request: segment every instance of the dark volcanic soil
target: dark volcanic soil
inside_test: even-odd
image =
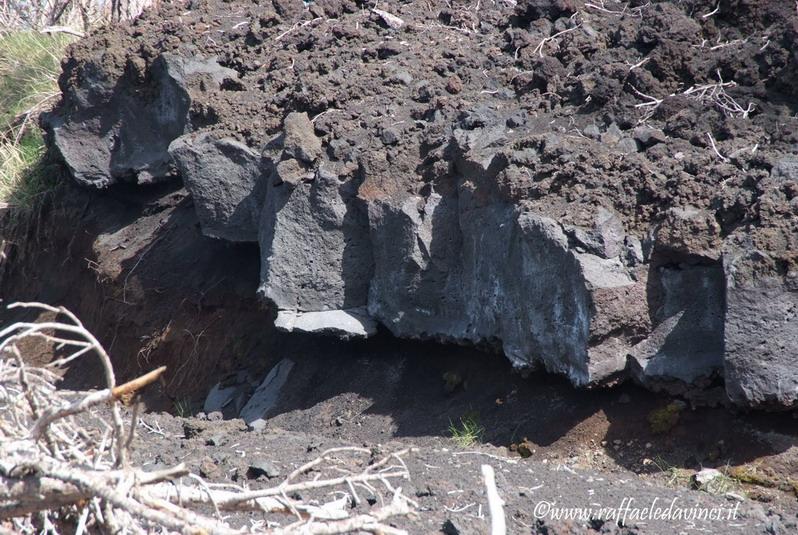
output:
[[[121,79],[146,93],[149,81],[141,77],[161,52],[214,58],[239,74],[215,89],[212,84],[195,88],[191,113],[192,127],[231,135],[257,149],[282,131],[283,120],[290,111],[307,112],[332,159],[345,162],[360,154],[374,153],[370,166],[390,166],[382,182],[363,186],[361,194],[390,195],[396,190],[421,191],[431,185],[445,192],[447,172],[446,131],[453,123],[474,130],[502,115],[520,134],[506,157],[515,160],[497,178],[497,188],[506,199],[529,202],[536,210],[566,222],[590,224],[597,206],[611,206],[623,217],[625,228],[648,231],[650,222],[662,220],[670,207],[693,206],[715,214],[715,236],[697,236],[708,243],[692,244],[693,235],[707,229],[677,228],[664,240],[689,250],[718,248],[717,241],[742,228],[758,249],[788,256],[778,270],[786,273],[795,263],[798,185],[789,180],[777,185],[764,183],[776,160],[793,153],[797,142],[798,63],[793,50],[798,31],[795,7],[790,2],[746,0],[659,2],[579,2],[575,0],[461,3],[417,2],[391,4],[389,9],[406,23],[395,32],[368,5],[348,0],[314,2],[307,7],[299,0],[267,2],[201,1],[167,3],[161,12],[148,13],[127,27],[115,28],[74,45],[61,82],[67,107],[90,78]],[[543,145],[539,162],[522,161],[532,156],[519,148]],[[534,179],[522,170],[534,162]]]
[[[232,246],[203,237],[184,191],[160,187],[141,190],[138,194],[115,189],[103,194],[67,188],[42,215],[26,241],[32,249],[16,248],[2,283],[4,301],[36,299],[63,304],[78,313],[111,351],[122,381],[165,363],[169,368],[164,382],[145,391],[145,423],[160,426],[166,436],[140,429],[137,458],[147,465],[185,461],[194,472],[213,464],[212,480],[266,484],[240,478],[252,456],[264,456],[284,469],[336,444],[418,446],[421,451],[410,464],[414,479],[406,490],[419,491],[423,512],[418,519],[398,524],[416,533],[434,532],[448,519],[456,520],[466,533],[486,533],[486,519],[475,518],[484,499],[478,468],[484,460],[500,469],[500,488],[507,503],[512,532],[557,533],[564,527],[557,521],[536,525],[533,508],[541,499],[575,507],[598,503],[611,508],[628,496],[645,506],[653,499],[711,506],[733,506],[737,502],[690,490],[689,476],[702,467],[740,467],[761,477],[757,484],[734,482],[732,492],[747,497],[741,506],[746,516],[736,523],[688,525],[632,523],[640,533],[705,532],[772,533],[795,533],[796,496],[791,489],[798,477],[796,421],[791,414],[737,413],[724,408],[685,409],[674,427],[663,433],[652,433],[649,416],[674,400],[631,386],[585,391],[574,390],[564,379],[538,372],[522,378],[502,356],[460,347],[398,340],[385,333],[370,341],[352,342],[275,332],[270,327],[269,312],[246,300],[258,277],[250,269],[253,252],[249,246]],[[238,420],[208,422],[200,418],[182,418],[159,412],[199,413],[206,392],[231,372],[244,369],[259,381],[270,366],[286,356],[297,364],[265,431],[251,432]],[[483,446],[466,447],[508,459],[504,461],[465,453],[451,438],[450,426],[471,415],[484,427]],[[101,387],[102,377],[89,358],[65,371],[65,387]],[[27,347],[25,353],[41,363],[53,357],[48,348]],[[184,425],[205,430],[191,439],[183,439]],[[601,528],[598,524],[577,523],[572,533]],[[209,446],[206,440],[222,435],[222,445]],[[187,264],[197,276],[178,276]],[[519,444],[531,454],[526,460],[517,454]],[[13,318],[4,310],[0,315],[4,324]],[[423,494],[428,485],[435,494]]]
[[[510,533],[555,534],[599,533],[792,533],[798,529],[792,513],[780,515],[751,501],[738,502],[698,492],[653,486],[627,472],[609,474],[579,467],[572,459],[533,460],[507,456],[504,449],[478,446],[465,449],[455,447],[450,441],[437,438],[422,438],[414,441],[402,440],[366,441],[356,444],[384,454],[413,445],[418,449],[406,458],[411,478],[401,482],[403,492],[419,503],[419,514],[413,518],[397,519],[393,524],[415,534],[454,533],[477,535],[490,532],[480,466],[491,464],[496,472]],[[269,461],[282,477],[301,464],[318,456],[324,449],[351,444],[334,439],[275,429],[264,433],[242,432],[242,421],[211,422],[152,414],[144,417],[137,443],[139,462],[161,467],[184,462],[190,469],[214,482],[234,482],[256,488],[274,485],[279,479],[247,478],[248,466],[257,461]],[[542,514],[549,507],[623,508],[624,500],[631,498],[633,507],[675,503],[679,507],[716,507],[725,512],[736,507],[735,518],[716,521],[652,520],[629,519],[621,524],[596,520],[587,522],[554,520]],[[235,518],[234,523],[246,524],[246,518]],[[286,524],[287,518],[272,519]],[[364,502],[359,510],[368,509]]]
[[[747,0],[644,2],[554,0],[390,3],[378,5],[406,21],[401,31],[392,30],[372,6],[352,1],[173,2],[129,25],[106,30],[73,46],[64,66],[62,113],[76,106],[107,80],[124,79],[125,98],[152,102],[150,68],[161,52],[214,57],[237,74],[221,83],[192,85],[191,128],[230,136],[258,150],[281,132],[288,111],[307,112],[329,160],[339,163],[358,182],[361,199],[452,191],[450,129],[477,130],[498,119],[513,132],[494,182],[478,185],[479,194],[522,204],[567,224],[589,224],[602,205],[617,211],[626,230],[646,234],[666,222],[649,240],[660,256],[651,263],[719,263],[721,246],[738,243],[767,252],[773,263],[762,268],[782,276],[795,273],[798,247],[798,179],[771,171],[798,144],[798,72],[796,11],[792,2]],[[463,533],[486,533],[484,495],[478,471],[481,461],[495,465],[513,533],[571,533],[623,531],[600,523],[535,523],[533,508],[541,499],[571,506],[615,506],[628,496],[647,506],[653,498],[727,507],[738,499],[689,490],[688,476],[702,467],[741,468],[732,491],[744,498],[738,523],[659,523],[630,526],[642,533],[797,533],[798,430],[794,413],[768,414],[712,406],[723,394],[718,377],[702,392],[690,393],[674,422],[654,432],[674,399],[627,384],[604,390],[576,390],[563,379],[537,371],[522,377],[502,356],[473,348],[398,340],[383,330],[370,340],[353,342],[276,331],[274,310],[257,300],[259,247],[204,237],[190,196],[172,173],[163,183],[135,186],[128,168],[105,191],[83,190],[67,183],[25,228],[3,216],[0,233],[13,244],[0,272],[2,303],[29,299],[65,305],[79,315],[110,351],[122,380],[166,363],[166,380],[145,394],[148,425],[158,424],[163,433],[143,431],[137,449],[141,462],[217,466],[214,481],[238,479],[249,457],[262,454],[285,469],[312,456],[317,449],[342,444],[416,444],[407,493],[417,493],[423,514],[400,525],[416,533],[438,532],[446,519],[460,523]],[[264,433],[244,431],[239,421],[186,420],[196,428],[211,425],[224,440],[209,446],[207,430],[184,440],[184,420],[159,411],[197,414],[210,387],[242,369],[258,380],[283,357],[296,365]],[[478,450],[501,458],[465,453],[450,438],[449,426],[470,415],[485,429]],[[100,373],[87,361],[64,371],[70,388],[99,387]],[[680,225],[671,208],[703,209],[709,218]],[[32,361],[48,361],[51,347],[26,347]],[[2,310],[2,323],[18,318]]]
[[[795,7],[780,1],[588,2],[576,0],[456,3],[433,1],[373,5],[346,0],[249,2],[172,2],[124,27],[105,30],[71,47],[60,82],[64,98],[43,122],[77,182],[88,186],[184,181],[206,235],[236,242],[259,242],[259,295],[276,307],[278,328],[367,336],[380,324],[399,337],[498,346],[517,367],[543,367],[582,387],[632,378],[650,389],[676,392],[725,384],[725,400],[738,406],[788,408],[798,404],[796,307],[798,302],[798,167],[795,92],[798,62],[792,49],[798,30]],[[146,254],[173,256],[180,248],[165,240]],[[218,254],[224,247],[214,243],[204,254]]]

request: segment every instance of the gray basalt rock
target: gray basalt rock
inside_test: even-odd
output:
[[[241,410],[239,415],[252,430],[262,430],[266,425],[266,419],[270,410],[274,408],[279,400],[281,390],[288,380],[295,363],[287,357],[277,363],[269,372]]]
[[[748,64],[763,59],[776,70],[737,80],[735,97],[758,112],[735,119],[687,94],[666,97],[653,108],[646,95],[668,95],[677,87],[716,82],[702,58],[685,53],[680,69],[663,61],[629,72],[632,35],[660,35],[665,18],[673,30],[668,39],[651,39],[651,57],[670,58],[679,42],[688,51],[699,27],[678,2],[663,2],[658,17],[635,19],[633,28],[599,18],[538,56],[540,40],[568,28],[566,2],[490,3],[478,27],[455,15],[447,24],[504,40],[508,53],[430,34],[419,40],[411,32],[391,42],[383,25],[363,24],[361,15],[336,2],[326,7],[337,28],[311,24],[301,2],[279,7],[267,18],[249,3],[230,0],[243,19],[262,19],[257,28],[206,13],[204,4],[184,13],[178,4],[163,6],[186,26],[177,32],[168,19],[142,17],[123,34],[117,47],[103,31],[72,47],[61,81],[65,98],[45,120],[50,140],[80,184],[105,187],[118,182],[149,183],[179,176],[192,196],[203,233],[223,240],[257,242],[260,249],[260,296],[271,305],[279,330],[346,337],[371,337],[380,324],[396,336],[482,346],[501,351],[516,367],[538,367],[564,375],[576,386],[607,384],[630,377],[647,387],[681,394],[698,387],[718,389],[722,378],[730,401],[743,406],[791,407],[798,403],[798,172],[793,131],[772,127],[788,115],[794,69],[782,66],[789,55],[786,7],[754,13],[746,22],[774,34],[768,50],[739,49]],[[439,9],[409,10],[397,4],[409,29],[436,24]],[[573,62],[590,50],[595,59]],[[237,70],[223,68],[212,53]]]
[[[722,373],[724,362],[724,276],[720,265],[668,265],[659,267],[655,276],[651,276],[652,309],[654,328],[648,336],[631,349],[630,358],[633,363],[632,370],[639,382],[657,388],[671,388],[684,389],[682,385],[708,383],[716,376]]]
[[[634,279],[632,268],[622,261],[623,227],[606,211],[600,214],[594,229],[568,229],[590,243],[590,249],[572,245],[561,223],[528,209],[479,192],[493,181],[496,154],[495,147],[503,142],[504,132],[491,128],[455,134],[463,156],[458,188],[443,195],[434,191],[426,196],[390,196],[368,203],[375,269],[368,296],[368,311],[397,336],[497,345],[517,367],[543,366],[548,370],[566,375],[577,386],[611,379],[624,370],[630,343],[621,331],[632,330],[645,314],[645,302],[635,297],[645,293],[645,282]],[[618,301],[623,296],[636,298],[628,301]],[[626,315],[617,308],[626,307]]]
[[[143,184],[160,181],[175,175],[172,159],[167,150],[173,140],[193,129],[190,114],[192,84],[201,82],[219,85],[226,78],[238,76],[236,72],[222,67],[213,59],[189,58],[164,52],[155,60],[141,83],[129,79],[132,75],[125,75],[120,79],[108,78],[101,68],[83,68],[83,76],[88,78],[79,86],[73,86],[64,96],[66,103],[55,112],[44,117],[44,123],[51,134],[53,144],[69,168],[72,175],[80,184],[105,187],[121,181]]]
[[[725,352],[724,357],[726,390],[730,399],[737,404],[753,406],[792,406],[798,403],[798,274],[794,270],[779,275],[772,257],[761,251],[728,251],[724,258],[726,290],[726,308],[724,332]]]
[[[354,309],[308,312],[300,312],[285,310],[279,311],[274,325],[279,329],[290,332],[298,332],[335,335],[341,338],[348,338],[367,337],[377,333],[377,323],[362,306]]]
[[[260,162],[260,155],[240,142],[227,138],[218,139],[210,134],[181,136],[170,144],[168,150],[188,190],[192,196],[203,231],[205,235],[236,242],[256,242],[258,238],[260,215],[265,196],[266,186],[264,172]]]
[[[278,327],[287,330],[334,332],[346,336],[366,336],[374,333],[373,321],[352,309],[365,308],[372,268],[372,259],[365,211],[356,196],[359,183],[354,166],[326,161],[315,167],[308,165],[309,156],[316,154],[319,143],[305,114],[293,114],[286,119],[283,147],[263,153],[271,168],[260,224],[261,266],[261,285],[258,292],[278,308]]]

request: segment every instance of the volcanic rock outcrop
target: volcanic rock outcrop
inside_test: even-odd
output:
[[[795,8],[782,2],[747,0],[671,2],[594,3],[569,0],[462,4],[384,2],[378,10],[350,0],[247,2],[207,0],[165,6],[116,32],[108,31],[74,45],[60,81],[64,99],[45,120],[51,139],[79,183],[98,187],[181,179],[192,195],[204,233],[223,240],[258,242],[261,252],[261,295],[276,307],[278,328],[351,337],[370,336],[380,323],[397,336],[496,347],[518,367],[546,367],[580,386],[613,382],[629,375],[650,388],[680,392],[724,383],[728,398],[738,405],[788,407],[798,403],[798,62],[792,46],[798,36]]]

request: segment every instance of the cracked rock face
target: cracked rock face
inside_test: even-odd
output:
[[[380,8],[403,23],[344,0],[315,4],[210,1],[185,12],[167,5],[159,15],[146,14],[114,38],[102,33],[73,47],[60,82],[65,98],[45,120],[52,142],[80,184],[98,187],[181,179],[193,197],[203,233],[222,240],[258,242],[261,253],[260,295],[276,309],[279,329],[349,337],[372,336],[380,324],[397,336],[483,346],[500,351],[518,367],[538,367],[567,376],[575,386],[607,384],[629,377],[650,388],[686,395],[725,383],[728,401],[744,406],[791,407],[798,401],[798,132],[773,126],[791,121],[798,80],[798,59],[781,45],[797,38],[784,3],[734,0],[730,17],[697,20],[691,13],[712,11],[715,1],[648,3],[626,17],[608,17],[568,2],[524,2],[483,6],[479,17],[437,1],[426,11],[390,0]],[[748,43],[697,52],[695,45],[754,33],[770,35],[769,47]],[[684,88],[704,84],[708,91],[679,93]],[[757,111],[740,113],[733,100]],[[731,100],[712,100],[721,88]],[[168,22],[180,14],[180,27]]]
[[[108,79],[96,64],[104,60],[100,57],[92,58],[76,67],[73,72],[79,81],[64,91],[64,102],[56,112],[45,119],[52,136],[52,142],[63,157],[73,177],[81,184],[99,187],[105,187],[120,181],[133,181],[139,184],[152,183],[174,175],[174,165],[167,149],[172,140],[194,128],[189,113],[191,102],[189,84],[196,83],[219,85],[225,77],[235,77],[235,71],[221,67],[212,59],[201,60],[163,53],[153,62],[146,75],[124,73],[117,79]]]
[[[266,190],[266,181],[259,154],[238,141],[227,138],[217,139],[206,134],[180,136],[168,146],[168,152],[195,202],[196,209],[204,235],[235,242],[254,242],[258,239],[260,216]]]

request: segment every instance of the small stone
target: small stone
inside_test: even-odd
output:
[[[636,141],[630,138],[623,138],[618,142],[617,149],[624,154],[632,154],[638,152],[638,147]]]
[[[398,134],[396,130],[392,128],[387,128],[382,130],[381,138],[382,142],[386,145],[394,145],[398,143],[399,138]]]
[[[431,85],[426,81],[421,81],[415,88],[414,100],[423,103],[429,102],[435,95],[435,91]]]
[[[601,135],[599,127],[593,124],[589,125],[583,129],[583,135],[589,138],[594,139],[599,139]]]
[[[521,457],[526,458],[531,457],[535,452],[534,445],[527,439],[525,439],[517,445],[517,451]]]
[[[309,171],[296,159],[287,159],[279,162],[276,167],[276,171],[274,175],[274,185],[279,185],[285,183],[295,186],[313,177],[313,173]]]
[[[313,162],[321,155],[322,149],[321,141],[315,134],[313,125],[306,113],[293,112],[288,114],[284,122],[284,149],[287,155],[305,162]]]
[[[211,446],[220,446],[222,445],[224,441],[224,437],[221,435],[215,435],[206,439],[206,445]]]
[[[423,489],[416,490],[415,495],[417,497],[428,497],[435,496],[435,494],[432,489],[428,486],[427,486]]]
[[[790,157],[777,161],[771,171],[771,177],[785,182],[798,180],[798,158]]]
[[[703,488],[713,480],[717,478],[723,476],[721,472],[715,469],[709,468],[704,468],[698,472],[693,475],[692,480],[695,488]]]
[[[334,421],[335,425],[339,427],[343,426],[344,422],[344,420],[340,417],[336,417]]]
[[[379,16],[383,23],[388,27],[394,30],[399,30],[405,24],[404,20],[397,16],[393,14],[383,10],[373,8],[372,11]]]
[[[616,123],[612,123],[607,129],[600,137],[601,142],[606,145],[617,145],[623,136],[623,132],[619,128]]]
[[[265,476],[269,479],[279,477],[281,474],[280,470],[273,464],[266,460],[257,460],[250,463],[247,472],[247,477],[250,479],[256,479],[261,476]]]
[[[209,421],[219,421],[223,419],[223,413],[219,411],[215,411],[208,414],[207,415],[206,419]]]
[[[461,535],[462,532],[458,524],[457,520],[448,519],[442,524],[441,530],[444,534],[449,535]]]
[[[408,71],[404,69],[396,69],[389,78],[389,82],[396,83],[408,86],[412,83],[413,79],[412,75]]]
[[[249,430],[256,432],[262,431],[267,428],[267,424],[266,420],[262,419],[257,419],[248,424]]]
[[[208,428],[209,424],[204,421],[194,419],[190,419],[183,422],[183,430],[185,439],[190,439],[196,437]]]
[[[524,125],[527,121],[527,117],[526,112],[519,111],[516,112],[506,119],[506,125],[511,128],[516,128]]]
[[[667,140],[667,136],[661,130],[645,126],[639,126],[634,129],[633,134],[634,139],[641,144],[644,148],[648,148],[656,144],[664,142]]]
[[[204,478],[209,479],[219,479],[222,474],[222,471],[214,460],[207,456],[200,461],[199,468],[199,475]]]
[[[601,135],[600,139],[603,144],[608,145],[616,145],[620,141],[620,137],[617,136],[608,132]]]
[[[448,93],[454,94],[458,94],[462,91],[463,87],[463,83],[461,79],[457,75],[453,75],[447,80],[446,89]]]

